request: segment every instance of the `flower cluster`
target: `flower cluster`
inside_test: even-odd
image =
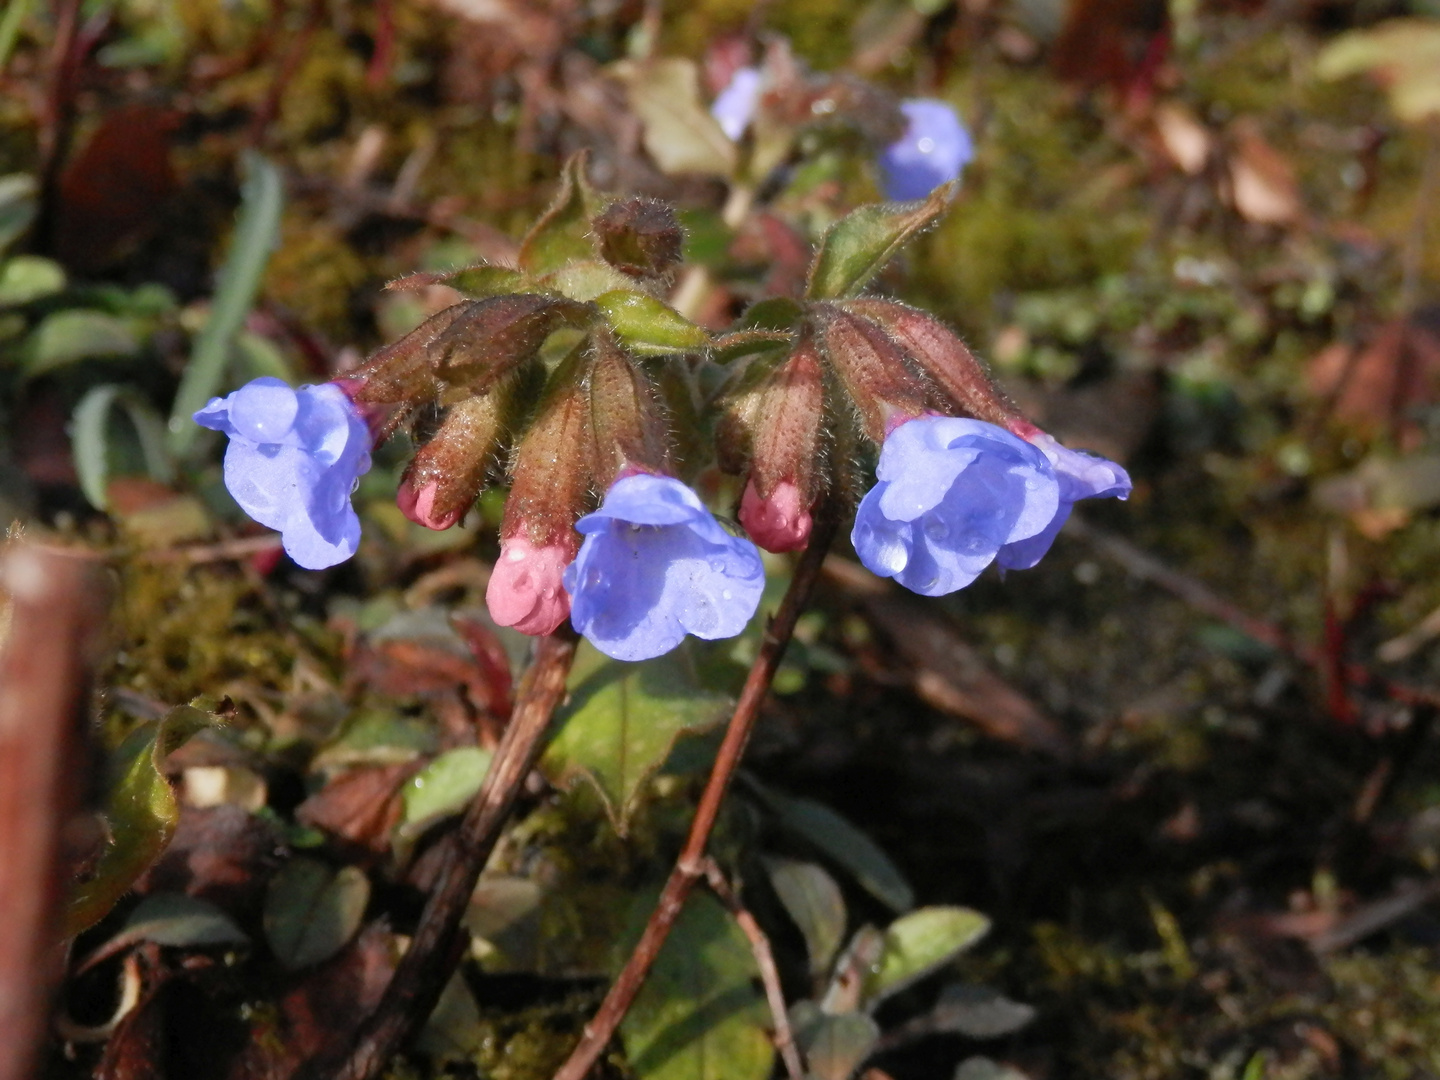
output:
[[[303,568],[327,568],[356,553],[361,529],[350,499],[383,427],[424,406],[440,406],[441,421],[424,437],[400,482],[396,502],[410,521],[437,530],[462,521],[487,483],[504,478],[510,486],[485,600],[496,623],[533,635],[551,634],[567,620],[604,653],[621,660],[644,660],[674,649],[687,635],[714,640],[738,635],[755,615],[765,585],[758,546],[779,553],[806,548],[818,510],[859,497],[851,539],[860,560],[875,573],[930,597],[970,585],[992,562],[1004,571],[1033,567],[1048,550],[1079,499],[1129,496],[1131,478],[1113,461],[1068,449],[1015,411],[962,342],[946,326],[918,310],[882,298],[775,300],[762,323],[728,335],[734,354],[715,429],[718,465],[740,479],[735,509],[744,533],[721,524],[694,491],[675,477],[671,424],[660,404],[660,382],[640,356],[704,348],[711,337],[659,302],[675,277],[681,237],[671,209],[650,199],[619,200],[602,206],[572,165],[556,205],[595,207],[563,247],[527,237],[520,246],[520,270],[476,267],[480,295],[439,312],[339,381],[293,389],[276,378],[260,378],[197,411],[195,421],[229,435],[224,482],[246,514],[281,533],[286,552]],[[905,197],[961,168],[970,146],[948,107],[912,101],[904,110],[911,129],[882,162],[888,181]],[[604,271],[608,292],[568,294],[560,285],[576,248]],[[884,210],[908,222],[936,208],[911,201]],[[873,486],[859,469],[869,446],[880,448]],[[567,227],[568,212],[543,219],[537,230]],[[820,295],[846,297],[859,290],[851,280]],[[742,83],[733,96],[757,95]]]
[[[958,179],[975,153],[972,138],[952,106],[938,98],[907,99],[898,105],[905,126],[901,135],[882,147],[877,159],[883,192],[888,199],[900,201],[922,199],[942,184]],[[739,142],[754,121],[761,106],[767,76],[758,67],[746,66],[738,68],[712,102],[711,113],[728,139]]]

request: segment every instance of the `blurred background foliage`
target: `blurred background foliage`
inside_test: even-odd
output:
[[[868,150],[853,130],[806,129],[737,222],[726,177],[665,169],[647,149],[636,83],[613,65],[674,56],[695,62],[708,102],[728,65],[782,41],[810,68],[953,103],[978,147],[952,213],[887,271],[878,285],[951,321],[1034,418],[1068,442],[1126,462],[1138,484],[1129,505],[1090,508],[1042,566],[929,603],[879,587],[839,552],[777,684],[718,839],[722,860],[773,939],[798,1035],[819,1077],[1422,1077],[1440,1074],[1440,886],[1440,651],[1440,8],[1431,0],[772,0],[373,0],[9,0],[0,20],[0,516],[15,534],[94,550],[118,581],[100,728],[123,779],[175,800],[96,843],[98,858],[133,839],[145,875],[79,939],[48,1068],[50,1075],[286,1076],[343,1045],[401,948],[453,819],[487,764],[526,643],[490,624],[481,604],[501,499],[488,493],[464,528],[433,534],[407,522],[392,503],[407,438],[380,450],[356,497],[367,529],[358,560],[321,576],[278,564],[274,539],[247,530],[219,483],[218,445],[170,424],[177,393],[220,393],[257,374],[325,380],[454,299],[444,287],[385,292],[396,275],[510,258],[570,153],[586,147],[597,188],[673,199],[687,225],[687,257],[710,272],[696,320],[722,330],[747,300],[794,290],[823,228],[877,190]],[[755,649],[759,629],[612,682],[583,659],[572,689],[602,720],[569,718],[472,905],[470,958],[401,1076],[545,1077],[565,1056],[677,848],[725,701]],[[675,955],[630,1019],[606,1075],[685,1079],[769,1076],[768,1019],[743,935],[706,899],[682,922]],[[171,710],[198,698],[226,721],[196,732]],[[712,470],[699,483],[722,503],[735,495]]]

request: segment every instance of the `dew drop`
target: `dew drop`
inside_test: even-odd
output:
[[[723,600],[728,601],[732,599],[732,591],[727,589],[722,591],[721,596]]]
[[[710,563],[710,568],[713,572],[720,573],[724,571],[724,563],[719,560],[712,560]]]
[[[943,519],[933,516],[926,519],[923,526],[926,536],[935,541],[941,541],[947,538],[950,532],[949,527]]]

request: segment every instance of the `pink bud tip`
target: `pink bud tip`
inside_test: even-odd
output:
[[[502,540],[501,554],[491,574],[486,595],[489,612],[498,625],[513,627],[523,633],[536,636],[550,634],[565,621],[570,611],[570,598],[561,585],[563,572],[574,557],[574,548],[558,544],[536,547],[522,533]]]
[[[752,479],[747,484],[742,497],[739,518],[753,541],[759,546],[769,551],[778,553],[803,549],[809,541],[813,518],[803,503],[800,489],[791,481],[778,482],[768,499],[761,497]]]
[[[410,520],[427,528],[438,531],[448,529],[457,523],[464,515],[463,507],[442,515],[435,512],[435,503],[439,489],[438,481],[431,481],[424,484],[417,491],[406,478],[397,490],[396,502],[404,515]]]

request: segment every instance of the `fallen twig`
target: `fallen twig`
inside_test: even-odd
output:
[[[704,861],[705,878],[711,890],[728,910],[748,939],[755,958],[774,1023],[774,1040],[791,1080],[804,1080],[805,1072],[794,1039],[775,961],[768,937],[750,912],[745,908],[714,859],[707,857]]]
[[[687,898],[706,872],[705,850],[726,792],[741,759],[764,698],[819,574],[824,558],[839,524],[835,508],[826,506],[817,513],[809,545],[801,555],[790,584],[778,610],[767,629],[720,746],[685,843],[638,942],[571,1055],[555,1075],[554,1080],[582,1080],[605,1049],[643,985]]]
[[[520,684],[512,717],[481,788],[464,815],[455,836],[456,842],[440,870],[410,945],[392,977],[378,1006],[361,1026],[349,1058],[333,1075],[338,1080],[374,1080],[396,1052],[427,1021],[459,957],[460,923],[481,872],[544,745],[544,736],[553,712],[563,698],[577,639],[568,626],[539,641],[535,658]]]

